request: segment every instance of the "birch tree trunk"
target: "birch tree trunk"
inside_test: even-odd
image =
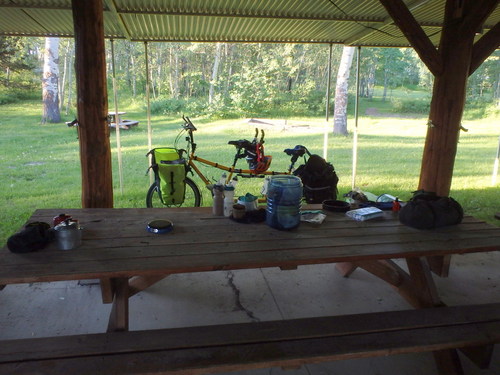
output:
[[[45,46],[43,76],[42,80],[43,110],[42,123],[57,123],[61,121],[59,106],[59,94],[58,90],[59,70],[58,64],[59,58],[58,50],[59,48],[59,38],[46,38]]]
[[[179,82],[180,77],[179,56],[180,52],[178,46],[172,46],[170,50],[170,84],[171,96],[178,99],[180,91]]]
[[[222,44],[220,43],[216,43],[216,47],[212,72],[209,89],[209,104],[212,104],[214,99],[215,90],[215,86],[218,76],[218,71],[220,62],[221,52],[221,48]]]
[[[337,76],[335,96],[334,113],[334,134],[348,135],[347,126],[347,116],[348,94],[348,82],[355,49],[355,47],[344,46]]]
[[[59,94],[60,92],[59,99],[59,106],[61,112],[62,110],[64,105],[66,92],[66,84],[68,72],[69,71],[67,70],[72,68],[68,68],[68,62],[70,54],[70,43],[68,42],[65,49],[64,56],[63,71],[62,76],[62,80],[59,81]]]
[[[69,60],[68,82],[67,89],[67,99],[65,111],[65,113],[67,116],[69,112],[69,108],[71,107],[72,94],[73,90],[72,91],[73,72],[74,68],[73,63],[74,48],[72,48],[72,53],[70,53]]]

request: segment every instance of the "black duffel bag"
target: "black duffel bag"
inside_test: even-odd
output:
[[[413,198],[399,211],[399,218],[400,222],[408,226],[420,229],[430,229],[445,226],[459,224],[463,218],[463,210],[461,206],[457,201],[450,197],[441,197],[432,192],[420,190],[413,193]]]
[[[48,223],[42,222],[30,222],[21,231],[8,238],[7,246],[12,253],[26,253],[39,250],[45,247],[54,238],[54,234]]]

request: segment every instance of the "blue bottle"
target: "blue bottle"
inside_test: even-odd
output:
[[[270,178],[268,186],[267,198],[266,223],[271,227],[282,230],[290,230],[299,226],[300,222],[300,208],[302,196],[302,183],[299,177],[289,175],[275,175]]]

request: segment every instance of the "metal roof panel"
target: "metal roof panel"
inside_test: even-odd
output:
[[[273,0],[111,0],[104,0],[105,37],[110,38],[127,38],[138,41],[206,41],[261,42],[307,42],[373,46],[409,46],[408,42],[392,21],[378,0]],[[73,32],[71,0],[15,0],[0,0],[0,35],[72,36]],[[445,0],[405,0],[410,10],[434,44],[438,45],[444,9]],[[486,30],[500,22],[500,5],[489,17],[483,26]]]

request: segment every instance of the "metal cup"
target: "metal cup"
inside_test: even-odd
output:
[[[56,244],[60,250],[69,250],[74,249],[81,245],[81,235],[82,229],[79,227],[78,222],[70,222],[68,223],[62,223],[54,227],[55,232]]]

